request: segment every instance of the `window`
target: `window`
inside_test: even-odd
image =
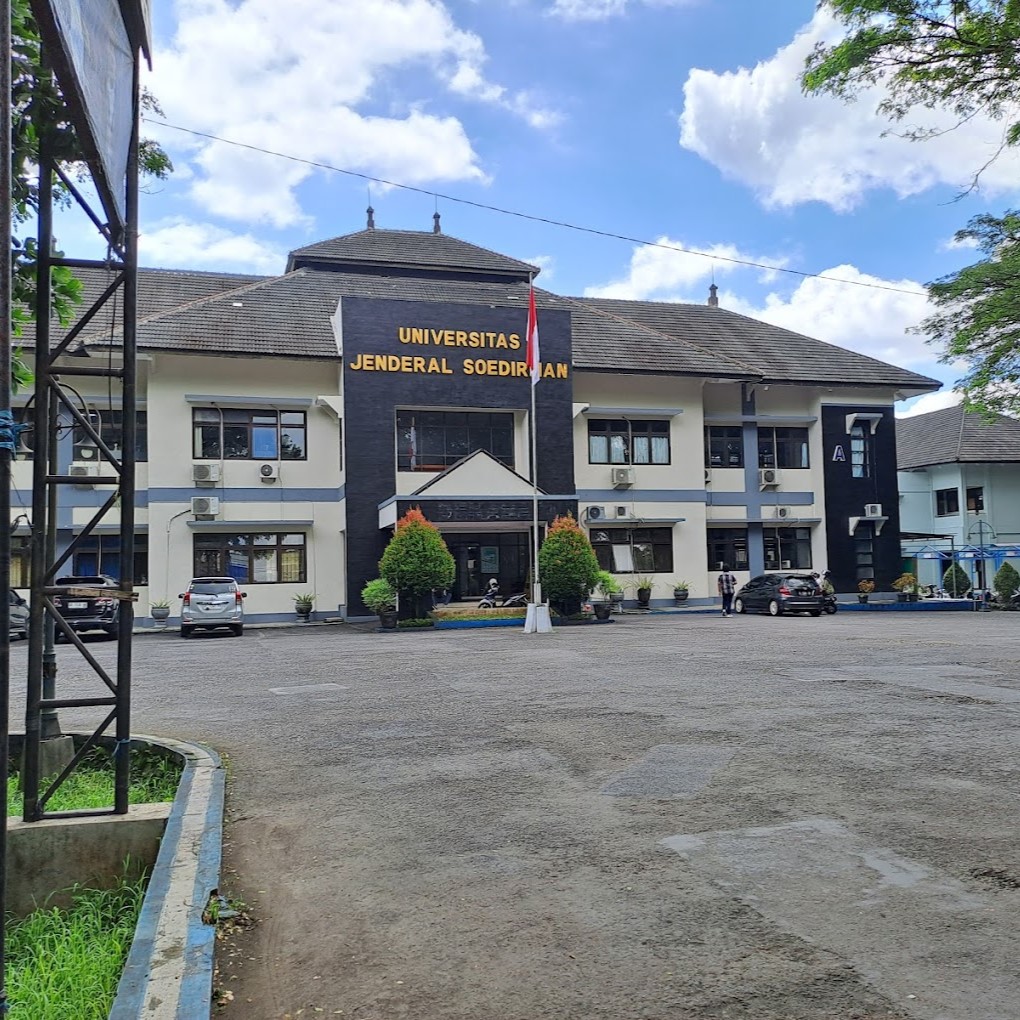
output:
[[[30,584],[30,571],[31,557],[30,538],[26,536],[17,536],[11,535],[11,548],[10,586],[14,588],[28,588]]]
[[[874,460],[874,439],[868,425],[854,424],[850,431],[851,469],[853,478],[869,478],[872,474],[872,467]]]
[[[764,553],[766,570],[808,569],[812,567],[811,546],[811,534],[809,528],[766,528],[764,530]]]
[[[749,570],[748,551],[748,533],[746,528],[709,528],[707,533],[708,567],[710,571],[719,571],[724,563],[734,570]]]
[[[72,557],[74,575],[108,575],[119,580],[121,576],[120,535],[108,535],[98,536],[92,535],[83,539]],[[148,584],[148,543],[146,535],[136,535],[134,543],[134,579],[136,584]]]
[[[591,530],[590,539],[601,569],[617,573],[649,573],[670,572],[673,568],[673,553],[672,528],[608,528]]]
[[[398,411],[396,418],[397,462],[399,471],[442,471],[477,450],[484,450],[509,468],[514,468],[514,415],[508,412]]]
[[[251,584],[268,583],[306,583],[306,536],[302,534],[268,533],[252,534],[212,533],[194,535],[194,576],[229,576],[241,583]]]
[[[935,490],[936,510],[936,516],[947,516],[954,515],[959,513],[959,490],[955,488]]]
[[[705,431],[706,447],[706,465],[715,468],[740,468],[744,467],[743,430],[741,426],[708,426]]]
[[[873,579],[875,574],[874,559],[874,531],[873,524],[869,522],[860,522],[854,533],[854,547],[856,576],[857,580]]]
[[[669,420],[614,420],[589,418],[588,426],[589,464],[670,464]]]
[[[808,445],[808,432],[807,428],[758,427],[759,468],[809,468]]]
[[[90,413],[90,422],[107,446],[118,456],[122,455],[123,412],[118,409],[100,409]],[[97,460],[99,455],[91,439],[79,425],[73,429],[74,444],[73,459],[77,461],[86,460]],[[136,462],[147,462],[147,411],[136,411],[136,433],[135,452]]]
[[[984,511],[983,487],[968,487],[966,490],[966,505],[969,512],[979,513]]]
[[[236,459],[272,460],[276,459],[301,460],[307,459],[306,440],[306,416],[304,412],[286,412],[260,409],[204,408],[195,407],[193,411],[194,443],[194,458],[203,460]]]

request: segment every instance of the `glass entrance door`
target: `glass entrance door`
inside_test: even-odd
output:
[[[454,554],[457,565],[456,587],[454,597],[461,600],[479,597],[482,590],[480,556],[480,545],[471,543],[458,544],[451,550]]]
[[[445,533],[443,537],[456,563],[456,575],[453,598],[457,600],[468,600],[480,598],[488,588],[490,578],[495,578],[504,597],[523,592],[530,563],[530,536],[526,533],[506,532],[502,533],[473,533],[469,534]]]

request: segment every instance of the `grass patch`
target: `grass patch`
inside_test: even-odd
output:
[[[49,800],[46,805],[46,811],[86,810],[112,807],[114,802],[114,766],[112,758],[103,750],[95,749],[86,757]],[[181,773],[181,767],[176,760],[145,750],[133,750],[132,756],[131,783],[129,789],[129,804],[171,802],[175,796]],[[8,778],[7,799],[9,815],[20,815],[22,808],[22,792],[19,775],[13,775]]]
[[[64,910],[53,908],[40,909],[22,920],[13,921],[7,929],[7,989],[12,1018],[28,1020],[105,1020],[110,1011],[139,916],[147,880],[142,878],[109,891],[76,890],[71,908]]]
[[[480,610],[476,608],[470,609],[438,609],[433,611],[433,616],[436,621],[457,620],[525,619],[526,614],[526,608],[510,608],[506,609],[498,608],[487,610]]]
[[[399,629],[411,629],[430,628],[434,626],[435,621],[430,618],[413,618],[409,619],[399,620],[397,625]]]

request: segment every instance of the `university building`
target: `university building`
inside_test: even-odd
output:
[[[290,619],[295,592],[315,591],[317,615],[366,616],[359,598],[400,515],[415,506],[439,526],[457,562],[455,598],[475,598],[495,576],[505,592],[522,589],[529,572],[532,510],[531,427],[537,428],[540,531],[558,514],[571,513],[586,527],[601,564],[628,583],[643,575],[654,579],[653,602],[669,600],[675,580],[689,581],[692,603],[714,597],[716,571],[726,561],[742,580],[766,570],[831,570],[838,589],[849,591],[865,576],[886,590],[901,568],[893,402],[938,388],[937,381],[725,310],[713,295],[705,305],[574,298],[536,289],[543,369],[531,422],[531,383],[524,366],[528,287],[538,268],[441,233],[438,216],[431,232],[376,229],[370,216],[368,229],[297,249],[276,278],[151,268],[140,273],[137,577],[143,579],[139,617],[152,599],[174,598],[193,574],[233,574],[246,586],[248,619]],[[61,493],[59,544],[65,545],[110,494],[91,482],[95,449],[69,428],[60,437],[61,464],[82,483]],[[117,573],[120,553],[111,525],[75,556],[74,571]],[[120,401],[99,386],[82,394],[108,445],[119,444]],[[97,325],[77,352],[116,363],[119,345]],[[15,503],[30,504],[31,464],[15,464]],[[103,273],[82,273],[87,298],[103,291]],[[15,571],[25,571],[25,524],[16,532]]]

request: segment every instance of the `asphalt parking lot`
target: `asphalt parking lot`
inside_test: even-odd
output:
[[[203,741],[228,754],[231,768],[227,861],[230,891],[252,904],[260,923],[221,959],[221,983],[234,994],[223,1015],[255,1020],[337,1015],[356,1020],[533,1020],[537,1018],[812,1020],[817,1018],[975,1020],[1020,1019],[1020,785],[1020,614],[847,614],[820,618],[658,617],[532,636],[506,630],[382,634],[348,627],[251,630],[242,638],[146,636],[136,640],[135,730]],[[81,693],[95,686],[72,650],[60,648],[60,691]],[[91,645],[105,662],[113,646]]]

